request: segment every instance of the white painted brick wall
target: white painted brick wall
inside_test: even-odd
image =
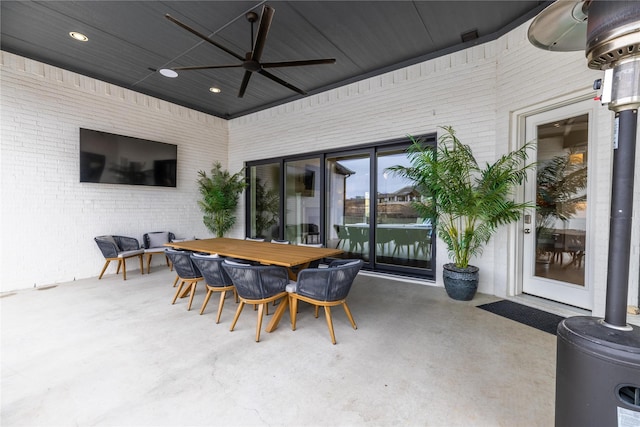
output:
[[[526,39],[526,23],[498,40],[262,111],[227,122],[98,81],[2,52],[2,172],[2,290],[98,274],[102,260],[91,238],[105,232],[140,235],[149,229],[169,229],[183,235],[205,235],[198,210],[193,207],[198,194],[194,183],[196,170],[209,168],[213,160],[220,160],[236,173],[246,161],[348,146],[437,131],[439,125],[453,125],[462,141],[471,145],[480,161],[491,161],[516,146],[514,113],[554,100],[586,93],[600,73],[587,69],[583,53],[552,53],[533,48]],[[77,128],[81,126],[179,144],[179,189],[131,188],[126,192],[115,186],[79,185],[77,177]],[[591,173],[594,187],[589,207],[595,211],[593,237],[602,242],[608,238],[612,114],[602,106],[595,115],[596,153],[598,161]],[[480,291],[505,296],[515,284],[508,271],[515,263],[513,237],[522,227],[512,225],[498,233],[475,264],[481,268]],[[637,304],[638,290],[639,225],[637,219],[634,224],[629,304]],[[37,242],[38,251],[54,254],[44,261],[39,259],[37,271],[30,271],[15,246],[7,247],[6,241],[27,241],[30,245],[18,247],[27,252]],[[606,268],[593,268],[594,314],[603,313]],[[438,241],[437,284],[441,285],[440,268],[447,261],[445,247]],[[231,236],[244,237],[244,205]],[[596,266],[606,265],[606,250],[598,250],[593,259]],[[59,241],[72,241],[71,247],[61,246]],[[636,201],[640,191],[636,185]],[[640,211],[636,202],[635,215]]]
[[[136,237],[140,243],[144,232],[168,230],[179,236],[210,236],[209,232],[204,228],[196,201],[199,197],[196,184],[197,170],[209,170],[216,159],[227,165],[228,127],[226,121],[83,76],[2,52],[0,108],[1,112],[0,187],[2,191],[1,212],[2,245],[0,258],[1,286],[2,291],[43,285],[98,275],[105,261],[92,238],[102,234],[118,234]],[[79,183],[79,127],[170,143],[178,145],[178,188]],[[133,260],[127,263],[131,274],[139,274],[137,263]],[[165,261],[156,256],[152,265],[160,265]],[[106,273],[115,273],[113,262]]]
[[[584,94],[602,73],[587,69],[583,53],[553,53],[534,48],[526,39],[528,22],[496,41],[355,83],[231,121],[229,157],[231,168],[240,168],[245,161],[326,149],[340,148],[401,137],[407,134],[419,134],[437,131],[438,126],[452,125],[462,141],[471,145],[479,161],[492,161],[515,147],[518,142],[512,136],[513,112],[571,94]],[[516,263],[511,236],[520,232],[521,224],[501,229],[479,258],[472,262],[481,268],[480,292],[508,296],[514,286],[507,271]],[[596,240],[604,241],[608,236],[611,122],[612,114],[602,106],[596,113],[597,163],[593,182],[596,187],[589,205],[596,215],[594,223],[608,225],[594,230]],[[593,268],[594,312],[598,316],[604,311],[605,268]],[[437,284],[441,285],[441,265],[448,262],[445,248],[439,240],[437,248]],[[629,304],[637,304],[638,273],[635,265],[631,274]],[[606,251],[598,251],[594,256],[594,265],[606,265]],[[638,257],[638,226],[636,221],[632,256]]]

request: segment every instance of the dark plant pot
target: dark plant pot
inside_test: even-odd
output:
[[[458,268],[452,263],[443,265],[443,280],[445,289],[450,298],[462,301],[468,301],[474,298],[477,291],[479,276],[479,268],[474,266],[469,266],[466,268]]]

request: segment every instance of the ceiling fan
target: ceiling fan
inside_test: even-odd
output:
[[[174,70],[195,70],[229,68],[245,68],[245,73],[239,90],[238,97],[243,97],[252,74],[256,72],[302,95],[307,95],[305,91],[293,85],[270,73],[265,69],[272,68],[291,67],[335,63],[336,59],[320,59],[274,62],[260,62],[275,10],[271,6],[264,5],[262,11],[257,34],[254,41],[254,23],[258,20],[258,16],[255,12],[251,11],[246,14],[246,18],[251,24],[251,34],[252,50],[243,56],[220,44],[176,19],[168,14],[165,15],[167,19],[188,31],[238,59],[240,63],[225,65],[211,65],[178,67],[170,68]]]

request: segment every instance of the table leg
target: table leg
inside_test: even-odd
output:
[[[288,295],[283,297],[274,314],[268,325],[267,324],[266,332],[271,332],[276,329],[283,315],[289,304],[289,299]]]
[[[289,279],[295,281],[297,280],[297,274],[302,270],[309,267],[310,263],[311,262],[307,262],[307,263],[296,266],[294,267],[297,267],[297,271],[293,271],[291,267],[287,268]]]

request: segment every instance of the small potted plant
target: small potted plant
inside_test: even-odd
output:
[[[443,280],[448,296],[458,300],[471,300],[477,291],[479,272],[478,267],[469,264],[472,257],[479,255],[499,226],[519,220],[524,209],[535,207],[530,203],[520,203],[513,200],[513,189],[527,180],[528,170],[534,167],[534,163],[526,164],[528,151],[535,146],[531,142],[518,149],[500,157],[496,162],[480,166],[474,157],[470,147],[461,143],[452,127],[442,127],[444,132],[439,138],[437,148],[424,146],[421,141],[410,137],[412,144],[408,150],[409,166],[394,166],[388,169],[393,173],[410,180],[422,196],[412,204],[422,218],[430,218],[435,223],[437,234],[447,246],[449,257],[453,262],[444,265]]]
[[[197,202],[204,214],[203,221],[206,227],[218,237],[223,237],[226,232],[232,228],[235,223],[236,219],[235,213],[238,205],[240,195],[246,186],[246,182],[244,178],[244,169],[232,175],[227,170],[223,170],[220,163],[217,161],[211,171],[211,176],[207,176],[205,171],[198,171],[198,183],[199,189],[202,199]]]

